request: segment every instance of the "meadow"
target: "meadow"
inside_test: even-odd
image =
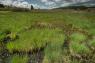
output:
[[[4,11],[0,11],[0,56],[1,54],[0,59],[1,63],[95,63],[95,25],[95,14],[94,12],[80,11],[76,11],[72,10],[67,11],[63,10],[31,10],[33,11],[25,12],[20,12]]]

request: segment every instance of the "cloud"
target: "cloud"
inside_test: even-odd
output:
[[[59,2],[63,0],[55,0],[55,2]]]
[[[32,5],[27,2],[28,1],[20,0],[1,0],[1,4],[2,3],[5,5],[9,5],[10,6],[11,5],[17,7],[25,8],[29,8],[30,10],[31,6]]]
[[[40,0],[41,2],[49,8],[51,8],[63,6],[67,6],[73,3],[81,2],[85,2],[90,0]]]
[[[60,7],[65,6],[67,6],[73,3],[64,3],[60,5]]]
[[[48,0],[41,0],[41,2],[48,2]]]
[[[91,1],[93,0],[0,0],[0,2],[1,2],[6,5],[13,5],[19,7],[30,8],[31,3],[35,8],[43,8],[41,9],[46,8],[50,9],[55,7],[66,6],[73,3],[82,2]]]
[[[47,6],[48,9],[50,9],[56,6],[56,2],[51,0],[41,0],[42,4],[43,2],[45,6]],[[58,0],[56,0],[56,1],[57,1]]]
[[[1,4],[2,3],[6,5],[10,5],[12,2],[12,0],[1,0]]]
[[[34,4],[32,4],[35,9],[47,9],[47,7],[42,5]]]
[[[50,2],[46,2],[45,5],[55,5],[55,2],[49,1]]]
[[[31,8],[31,4],[29,4],[29,3],[25,1],[21,2],[15,1],[11,4],[16,7],[27,8]]]
[[[55,3],[55,2],[47,0],[42,0],[40,1],[46,5],[54,5]]]

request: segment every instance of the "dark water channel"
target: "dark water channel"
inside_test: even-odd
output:
[[[29,59],[28,63],[42,63],[42,61],[44,57],[44,50],[40,50],[32,53],[28,52],[30,53],[19,52],[15,52],[11,54],[5,49],[1,51],[0,54],[0,63],[10,63],[11,59],[12,56],[16,55],[23,56],[27,54],[29,58]]]

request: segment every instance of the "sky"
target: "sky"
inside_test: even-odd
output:
[[[58,7],[66,6],[70,4],[81,2],[93,1],[91,0],[0,0],[0,2],[6,5],[12,5],[17,7],[30,8],[32,4],[34,8],[39,9],[50,9]]]

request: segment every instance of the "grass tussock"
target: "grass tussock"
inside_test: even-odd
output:
[[[87,40],[87,36],[81,33],[74,33],[72,34],[71,34],[70,38],[71,42],[70,47],[73,53],[78,54],[84,54],[89,52],[91,50],[86,46],[85,42],[86,44],[85,40]]]
[[[89,41],[89,46],[93,49],[95,50],[95,39],[93,39]]]
[[[40,49],[41,47],[45,47],[47,45],[45,44],[51,43],[62,44],[64,41],[64,34],[60,32],[62,32],[62,30],[58,29],[33,29],[30,31],[28,31],[20,34],[20,39],[16,40],[18,41],[10,42],[6,44],[7,48],[10,52],[14,50],[22,51],[26,51],[27,52],[31,50],[32,52],[32,50],[37,48]]]
[[[81,33],[76,33],[76,32],[72,34],[71,33],[70,38],[71,42],[81,43],[81,42],[86,40],[87,36]]]
[[[29,57],[27,55],[23,56],[15,55],[10,58],[10,60],[11,58],[10,63],[28,63]]]

